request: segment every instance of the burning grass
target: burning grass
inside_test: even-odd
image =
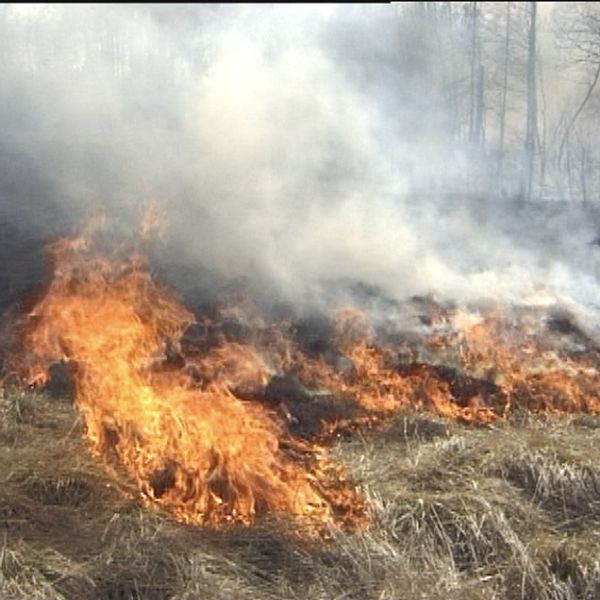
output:
[[[355,532],[331,524],[327,542],[305,537],[294,519],[264,517],[254,524],[213,530],[175,523],[166,512],[149,511],[137,502],[135,487],[119,488],[109,473],[86,452],[77,411],[69,403],[45,395],[10,391],[3,392],[0,455],[2,545],[0,551],[0,596],[4,598],[84,599],[209,598],[429,598],[534,599],[595,598],[600,590],[600,543],[597,507],[600,497],[593,484],[600,462],[600,419],[588,416],[584,425],[575,417],[529,417],[525,422],[511,421],[479,428],[409,411],[396,415],[384,435],[374,431],[342,438],[331,447],[332,457],[346,466],[373,508],[372,523]],[[14,403],[33,407],[27,418],[18,417]]]
[[[0,514],[5,535],[0,556],[0,596],[10,598],[95,598],[99,600],[151,598],[464,598],[549,599],[594,598],[600,593],[599,534],[600,488],[598,350],[571,318],[542,316],[533,312],[468,312],[420,299],[420,335],[396,327],[392,313],[384,327],[371,322],[366,311],[345,307],[318,317],[267,317],[247,299],[218,306],[207,315],[193,313],[154,279],[144,258],[89,231],[82,237],[56,241],[50,248],[54,278],[15,323],[0,396]]]
[[[195,321],[193,315],[155,283],[138,257],[121,261],[89,250],[87,238],[57,241],[50,249],[54,264],[54,277],[48,290],[22,324],[22,353],[15,357],[15,370],[32,384],[48,381],[51,364],[63,359],[73,365],[76,404],[85,421],[85,434],[94,452],[110,462],[113,457],[137,485],[144,500],[166,507],[178,520],[197,524],[250,523],[257,514],[284,512],[322,522],[351,513],[362,519],[352,487],[342,488],[343,473],[328,463],[321,448],[285,435],[277,419],[263,404],[241,401],[230,390],[246,379],[259,386],[266,381],[266,369],[250,350],[233,343],[204,354],[198,362],[169,365],[169,353],[176,354],[183,332]],[[191,369],[200,385],[187,372]]]

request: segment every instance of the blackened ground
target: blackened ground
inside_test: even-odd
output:
[[[30,293],[41,286],[47,278],[47,267],[43,251],[44,239],[32,236],[21,229],[13,222],[0,220],[0,314],[4,315],[8,310],[23,300]]]
[[[49,274],[49,266],[43,251],[44,239],[26,232],[12,219],[2,218],[0,212],[0,378],[4,376],[4,369],[6,358],[13,332],[11,326],[16,316],[31,307],[48,282]]]
[[[280,412],[284,418],[287,429],[293,436],[305,439],[309,439],[321,436],[326,430],[328,424],[355,419],[361,415],[361,409],[354,399],[347,397],[340,397],[333,394],[309,389],[299,380],[293,376],[274,376],[266,387],[263,398],[266,403]]]

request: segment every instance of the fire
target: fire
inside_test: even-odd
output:
[[[490,422],[496,418],[494,411],[482,404],[482,400],[476,393],[465,400],[453,396],[448,384],[426,365],[414,365],[410,370],[402,370],[397,361],[397,349],[378,343],[367,315],[354,308],[342,307],[335,314],[338,347],[352,361],[353,371],[345,377],[323,361],[315,363],[302,361],[301,373],[304,378],[316,385],[323,385],[341,395],[353,397],[369,414],[377,419],[385,419],[407,407],[430,409],[443,417],[464,421]]]
[[[523,318],[513,322],[497,314],[491,314],[464,328],[454,327],[450,335],[443,340],[438,339],[434,341],[455,349],[461,369],[481,379],[493,381],[498,389],[504,416],[516,408],[549,413],[582,412],[600,414],[600,375],[593,360],[586,356],[573,356],[548,346],[548,342],[535,331],[531,332]]]
[[[408,364],[399,364],[397,348],[377,341],[367,316],[356,309],[344,307],[335,314],[338,346],[352,362],[353,370],[345,376],[323,360],[314,362],[296,359],[301,377],[316,386],[324,386],[342,396],[352,397],[376,420],[384,419],[409,406],[433,411],[442,417],[465,422],[488,423],[505,417],[516,408],[541,413],[565,413],[582,412],[600,414],[600,375],[594,361],[586,357],[572,357],[545,347],[543,338],[527,332],[527,324],[518,320],[514,322],[500,314],[480,315],[458,311],[448,313],[444,329],[423,338],[422,345],[440,356],[440,364],[419,363],[414,356]],[[442,366],[448,362],[455,367]]]
[[[212,353],[202,364],[202,386],[198,386],[185,369],[169,368],[165,349],[177,347],[185,329],[196,320],[192,314],[153,281],[140,256],[124,259],[98,255],[90,239],[59,240],[49,248],[54,264],[54,277],[47,292],[25,321],[23,341],[25,361],[20,365],[30,381],[44,381],[50,365],[60,359],[74,364],[77,406],[85,418],[86,435],[94,451],[108,460],[115,458],[136,482],[144,499],[164,507],[181,521],[195,523],[251,522],[258,514],[284,512],[325,522],[333,521],[333,505],[337,503],[352,505],[353,489],[328,480],[333,472],[321,449],[286,438],[277,417],[261,404],[241,401],[230,392],[238,377],[264,380],[265,368],[252,353],[237,346]]]
[[[563,352],[520,319],[492,313],[485,315],[438,308],[430,330],[420,341],[430,360],[422,361],[416,348],[380,341],[367,315],[352,307],[339,308],[333,315],[332,346],[318,355],[310,355],[295,341],[291,322],[272,322],[260,316],[248,298],[221,308],[221,317],[245,323],[251,334],[244,341],[232,341],[223,336],[209,345],[194,340],[194,328],[201,332],[214,326],[208,319],[193,314],[151,277],[145,257],[121,245],[101,243],[105,218],[100,216],[77,238],[59,240],[47,247],[55,270],[47,291],[21,323],[21,348],[12,358],[12,367],[31,384],[46,382],[52,363],[63,360],[71,365],[76,387],[76,403],[85,420],[85,434],[93,451],[108,464],[116,463],[135,483],[144,502],[162,507],[182,522],[198,524],[251,523],[259,514],[288,513],[317,526],[337,522],[354,528],[368,523],[368,510],[343,469],[330,462],[324,448],[340,431],[375,425],[384,427],[391,417],[408,406],[432,411],[443,417],[464,422],[488,423],[503,418],[515,408],[549,413],[582,411],[600,413],[600,376],[595,355]],[[319,407],[318,400],[301,390],[300,407],[290,407],[285,392],[272,392],[273,375],[291,378],[313,390],[325,390],[342,409],[335,414]],[[319,427],[308,438],[292,432],[300,410],[316,415]],[[153,206],[140,231],[142,242],[161,229],[162,217],[158,208]]]

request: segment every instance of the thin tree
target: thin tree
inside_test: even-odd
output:
[[[529,2],[530,14],[528,41],[527,90],[527,113],[525,147],[525,174],[524,189],[522,195],[522,201],[529,201],[531,197],[534,168],[535,144],[537,136],[537,96],[536,73],[536,28],[537,6],[536,0]]]
[[[498,158],[497,169],[497,177],[500,182],[502,175],[504,155],[505,131],[508,83],[509,58],[511,23],[511,2],[506,2],[506,22],[504,46],[504,53],[503,76],[500,117],[500,134]]]
[[[475,146],[480,146],[483,141],[483,114],[484,110],[483,101],[483,82],[484,74],[483,67],[481,63],[481,45],[479,31],[479,10],[477,2],[472,2],[471,9],[471,40],[470,83],[470,104],[469,127],[469,138],[471,143]]]
[[[600,77],[600,61],[598,61],[594,76],[583,99],[577,108],[566,127],[560,145],[558,156],[558,161],[560,164],[564,152],[564,148],[571,129],[574,125],[577,119],[582,112],[590,98],[597,84]]]

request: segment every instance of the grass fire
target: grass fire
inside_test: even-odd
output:
[[[419,297],[389,307],[386,324],[371,319],[365,307],[340,306],[321,316],[261,314],[259,305],[250,298],[217,304],[210,317],[187,310],[172,289],[158,283],[141,248],[148,248],[149,226],[145,217],[139,238],[118,241],[102,219],[92,222],[80,236],[55,240],[45,248],[51,264],[50,282],[25,304],[9,326],[11,345],[5,364],[4,435],[28,422],[45,405],[40,397],[16,389],[52,390],[53,380],[63,376],[62,394],[71,387],[87,448],[105,473],[97,476],[133,505],[189,526],[241,535],[239,527],[260,527],[292,518],[296,545],[309,538],[328,545],[341,536],[370,536],[382,526],[381,519],[394,519],[384,501],[364,485],[379,469],[389,470],[388,458],[359,476],[376,448],[386,449],[389,440],[437,440],[439,468],[456,451],[443,445],[453,426],[459,449],[461,435],[484,444],[479,427],[491,427],[489,436],[508,435],[516,415],[527,414],[564,419],[567,414],[586,414],[591,420],[599,412],[600,376],[596,367],[599,351],[568,315],[496,306],[470,311]],[[94,485],[71,475],[52,484],[17,473],[8,474],[8,489],[21,489],[49,505],[85,506]],[[537,471],[547,459],[543,453],[520,458],[508,456],[486,467],[488,475],[518,486],[544,486]],[[418,338],[401,331],[408,305],[418,313]],[[438,534],[451,544],[464,544],[452,528],[468,525],[448,522]],[[418,519],[440,518],[437,510],[456,510],[434,502],[422,515]],[[396,527],[415,516],[407,504]],[[444,519],[469,518],[480,499],[462,517],[451,511]],[[467,560],[482,561],[486,551],[483,547]],[[360,452],[358,465],[340,455]],[[534,435],[540,425],[533,421],[525,435]],[[473,529],[471,544],[484,533]],[[407,477],[409,491],[418,472]],[[493,511],[482,519],[500,519]],[[403,502],[413,502],[410,490]]]
[[[48,248],[54,265],[52,283],[23,322],[23,357],[16,356],[16,369],[32,384],[47,381],[51,365],[61,360],[71,366],[75,381],[76,403],[84,418],[86,437],[94,451],[108,460],[113,454],[137,485],[144,498],[156,502],[184,522],[217,524],[229,521],[251,522],[257,513],[282,512],[329,521],[336,502],[334,490],[318,491],[329,486],[326,477],[318,477],[327,471],[319,448],[288,438],[268,407],[238,399],[231,390],[241,383],[262,386],[268,378],[268,366],[249,348],[229,343],[201,356],[199,364],[181,355],[182,365],[170,359],[179,349],[184,330],[196,322],[194,316],[153,281],[141,256],[121,258],[99,254],[92,239],[82,237],[57,241]],[[195,368],[203,376],[196,382],[189,370]],[[353,495],[353,489],[341,490],[340,495]]]
[[[525,335],[514,350],[502,342],[501,317],[490,317],[458,331],[456,314],[445,314],[448,331],[423,339],[425,345],[455,354],[463,374],[416,361],[397,363],[398,347],[378,345],[365,314],[355,309],[339,309],[333,318],[331,349],[350,366],[346,372],[326,363],[323,356],[307,356],[298,349],[282,324],[271,324],[272,345],[267,334],[256,346],[259,332],[250,331],[246,344],[222,340],[204,346],[185,343],[185,332],[202,321],[153,280],[144,257],[138,254],[121,257],[126,247],[116,243],[108,255],[91,227],[85,236],[60,239],[47,247],[53,266],[52,280],[41,298],[16,326],[21,339],[11,369],[30,385],[47,383],[52,365],[62,361],[74,376],[75,402],[84,419],[86,436],[93,451],[107,461],[114,457],[136,483],[143,499],[159,504],[181,521],[195,524],[250,523],[260,514],[284,512],[329,523],[337,516],[364,519],[365,513],[353,488],[334,489],[322,444],[328,433],[366,422],[381,422],[404,407],[428,408],[447,418],[485,423],[504,416],[513,406],[538,411],[599,413],[600,378],[591,360],[563,358],[535,346],[535,339]],[[327,389],[350,416],[337,423],[335,412],[321,414],[319,444],[290,435],[273,405],[282,406],[288,421],[303,419],[298,407],[285,404],[298,401],[293,392],[267,385],[273,376],[300,375],[299,384]],[[345,514],[350,506],[358,507],[354,516]],[[252,389],[254,398],[244,398],[244,390]],[[527,356],[535,356],[534,364],[527,364]],[[141,230],[147,234],[147,218]],[[498,372],[490,379],[489,370]]]

